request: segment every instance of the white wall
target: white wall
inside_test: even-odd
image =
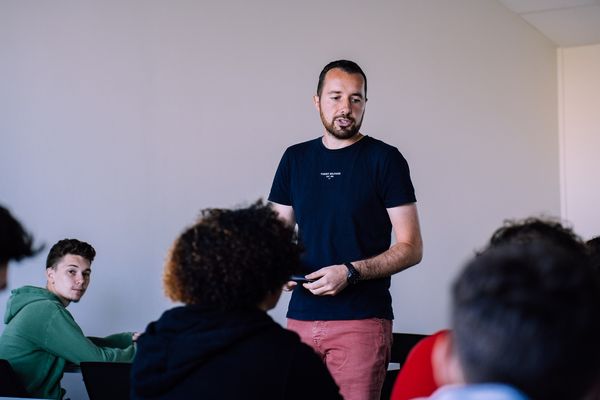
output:
[[[399,147],[409,161],[418,197],[425,247],[423,263],[394,277],[395,331],[428,333],[446,325],[448,286],[462,264],[506,218],[560,213],[555,48],[548,40],[494,0],[437,0],[368,2],[352,0],[286,2],[230,0],[215,2],[175,1],[89,1],[85,2],[8,0],[0,3],[0,202],[10,207],[40,239],[50,244],[64,237],[77,237],[93,243],[98,251],[92,284],[82,303],[68,307],[88,335],[101,335],[124,330],[139,330],[172,304],[165,300],[161,288],[162,261],[173,238],[207,206],[230,207],[267,196],[275,169],[285,146],[321,135],[321,124],[311,102],[320,69],[328,62],[341,57],[358,61],[369,77],[369,99],[363,132]],[[11,268],[11,287],[44,283],[43,255]],[[282,322],[287,297],[272,314]],[[0,305],[9,297],[7,291],[0,296]]]
[[[563,217],[571,221],[577,231],[587,239],[600,235],[600,187],[597,183],[597,178],[600,167],[600,45],[559,49],[558,56],[560,93],[559,98],[561,150],[561,184]]]

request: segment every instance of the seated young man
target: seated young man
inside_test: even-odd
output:
[[[341,399],[338,388],[321,360],[311,348],[301,342],[297,334],[282,328],[265,313],[276,305],[284,285],[293,273],[299,270],[300,249],[295,240],[294,230],[283,223],[272,209],[259,203],[248,208],[236,210],[209,209],[203,211],[200,221],[184,231],[174,243],[165,266],[164,283],[167,297],[185,304],[165,312],[158,321],[151,323],[138,342],[138,351],[132,367],[132,398],[137,399]]]
[[[504,400],[542,399],[547,400],[581,399],[589,391],[598,375],[600,360],[600,286],[597,273],[592,266],[586,253],[544,241],[526,243],[510,242],[487,249],[469,263],[457,279],[452,290],[451,334],[444,340],[436,341],[433,358],[437,378],[442,381],[463,382],[467,384],[441,387],[429,399],[439,400],[489,398]]]
[[[28,286],[13,290],[8,302],[4,320],[6,327],[0,339],[0,358],[7,359],[21,379],[29,393],[35,397],[61,399],[65,392],[59,387],[66,362],[77,364],[83,361],[116,361],[129,362],[133,359],[135,352],[132,332],[113,335],[106,338],[87,338],[66,308],[72,302],[78,302],[85,293],[90,282],[91,264],[95,256],[95,250],[87,243],[74,239],[65,239],[56,243],[51,249],[48,255],[46,264],[47,288]]]

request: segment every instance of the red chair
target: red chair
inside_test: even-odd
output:
[[[394,385],[390,399],[393,400],[408,400],[420,397],[428,397],[439,387],[435,381],[432,366],[432,351],[435,343],[438,337],[448,334],[449,330],[442,330],[430,336],[427,336],[415,345],[408,355],[406,361],[401,367]]]

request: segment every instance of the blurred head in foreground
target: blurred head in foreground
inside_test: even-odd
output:
[[[35,248],[33,244],[34,240],[32,235],[27,232],[16,218],[12,216],[8,209],[0,206],[0,291],[7,287],[7,276],[8,264],[10,260],[19,261],[24,258],[34,256],[42,250],[43,246]]]
[[[534,240],[522,241],[514,240],[492,246],[469,262],[454,284],[452,290],[452,335],[447,344],[446,355],[455,359],[445,365],[458,365],[465,383],[504,383],[520,390],[533,399],[555,399],[578,398],[589,390],[598,373],[600,357],[600,318],[600,286],[597,273],[592,267],[586,251],[576,246],[559,246],[555,242],[536,236]]]

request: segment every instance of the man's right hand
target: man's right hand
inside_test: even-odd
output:
[[[303,284],[303,286],[313,294],[319,296],[331,295],[332,296],[336,295],[348,286],[347,273],[347,267],[343,264],[339,265],[335,265],[324,267],[305,276],[313,282]]]

